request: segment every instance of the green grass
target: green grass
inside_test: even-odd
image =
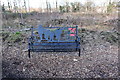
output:
[[[20,42],[22,39],[22,34],[19,32],[14,33],[10,34],[8,38],[7,37],[8,42]]]
[[[1,38],[2,36],[2,40],[10,43],[20,42],[23,38],[23,36],[21,32],[12,33],[8,32],[3,32],[1,33],[0,34]]]

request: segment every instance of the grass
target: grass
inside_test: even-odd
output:
[[[11,43],[16,42],[20,42],[22,39],[22,34],[19,32],[15,32],[17,33],[10,34],[8,38],[7,37],[8,42],[13,42]]]
[[[111,32],[106,32],[102,31],[100,34],[102,37],[103,35],[102,39],[108,41],[106,42],[110,42],[112,44],[118,44],[118,43],[120,40],[118,37],[120,34],[119,32],[113,32],[115,33]]]
[[[117,45],[120,40],[118,36],[120,35],[120,32],[108,32],[104,30],[105,31],[101,31],[99,32],[91,29],[85,28],[79,28],[78,31],[79,34],[77,34],[81,37],[81,41],[84,43],[85,43],[84,40],[88,40],[86,36],[88,36],[92,37],[91,34],[94,36],[94,35],[99,34],[97,36],[101,39],[115,45]]]
[[[12,33],[8,32],[2,32],[1,34],[0,32],[0,36],[1,36],[3,41],[6,41],[10,43],[20,42],[23,38],[23,36],[21,32]]]

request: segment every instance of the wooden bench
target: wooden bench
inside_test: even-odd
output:
[[[32,26],[31,31],[31,35],[28,40],[28,55],[30,58],[30,52],[63,52],[78,51],[79,53],[79,57],[80,55],[80,38],[78,36],[78,26],[72,27],[42,27],[42,25],[38,26],[38,28],[33,28]]]

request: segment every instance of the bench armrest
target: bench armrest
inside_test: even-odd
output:
[[[29,37],[28,40],[28,44],[31,44],[33,41],[32,37]]]
[[[80,41],[80,37],[78,35],[77,37],[77,41]]]
[[[80,37],[78,37],[78,41],[80,41]]]

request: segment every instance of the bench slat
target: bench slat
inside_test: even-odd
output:
[[[75,45],[65,46],[50,46],[46,45],[48,46],[28,46],[31,48],[35,48],[33,49],[38,48],[44,48],[42,49],[47,48],[55,48],[53,49],[58,48],[74,48],[81,47],[79,45]]]
[[[30,51],[35,52],[69,52],[78,51],[75,49],[55,49],[57,50],[53,49],[33,49]]]
[[[33,45],[39,45],[37,46],[44,45],[76,45],[78,43],[73,42],[75,43],[71,43],[67,42],[69,43],[33,43]]]

